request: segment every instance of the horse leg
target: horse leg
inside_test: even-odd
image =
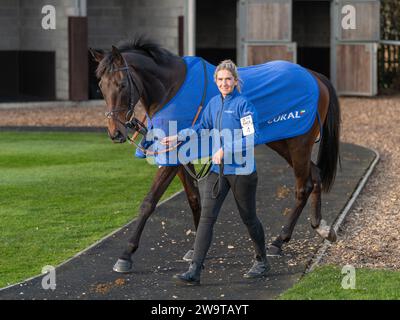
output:
[[[321,186],[320,171],[318,167],[311,161],[311,174],[313,182],[313,190],[311,194],[311,225],[314,230],[324,239],[326,239],[332,242],[335,242],[337,237],[335,230],[327,225],[326,221],[322,219],[321,212],[321,192],[322,188]]]
[[[158,202],[177,173],[179,168],[178,166],[163,166],[158,169],[149,192],[146,196],[141,205],[139,211],[138,219],[137,217],[133,235],[130,239],[127,247],[112,269],[117,272],[123,273],[132,272],[132,263],[131,256],[139,248],[139,241],[147,220],[153,212]]]
[[[313,190],[310,196],[311,200],[311,225],[313,229],[315,229],[318,234],[325,239],[327,239],[333,243],[336,239],[336,234],[333,228],[331,228],[326,225],[326,221],[322,219],[321,212],[321,197],[322,189],[321,184],[320,171],[318,167],[311,161],[311,174],[313,185]],[[287,146],[286,141],[278,141],[267,144],[267,145],[285,159],[291,167],[293,166],[289,150]]]
[[[198,186],[197,182],[186,170],[182,165],[177,174],[181,181],[183,185],[190,207],[192,211],[195,229],[196,231],[200,220],[201,210],[201,206],[200,195]],[[191,261],[194,253],[194,248],[192,247],[184,256],[182,259],[186,261]],[[190,170],[195,174],[194,165],[191,163],[187,165]]]
[[[300,215],[313,189],[313,185],[312,180],[310,166],[311,161],[310,157],[312,152],[305,147],[303,148],[295,148],[296,144],[293,139],[292,143],[294,147],[290,148],[291,143],[288,143],[288,148],[290,155],[291,163],[293,167],[296,180],[296,193],[295,191],[296,202],[295,206],[289,215],[285,224],[282,229],[280,234],[271,244],[268,249],[268,255],[280,255],[282,251],[281,246],[290,240],[295,226]]]
[[[319,169],[312,161],[311,163],[311,173],[313,184],[313,190],[311,196],[311,225],[313,229],[314,229],[318,228],[321,222],[322,217],[321,214],[321,181],[320,176]]]

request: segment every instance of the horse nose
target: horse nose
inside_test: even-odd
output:
[[[118,130],[115,131],[112,135],[108,129],[108,134],[111,139],[113,142],[122,143],[126,141],[126,139],[124,135]]]

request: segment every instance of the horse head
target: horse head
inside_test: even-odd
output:
[[[134,110],[135,106],[141,97],[143,91],[143,87],[139,78],[133,66],[128,64],[126,60],[118,48],[112,45],[112,50],[108,53],[98,50],[90,49],[92,56],[99,64],[96,73],[99,80],[99,87],[106,102],[107,108],[105,115],[107,119],[108,134],[112,141],[116,143],[123,143],[127,140],[128,134],[128,128],[138,132],[144,134],[145,128],[142,122],[135,118],[135,114]]]

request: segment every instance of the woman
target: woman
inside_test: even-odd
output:
[[[165,145],[175,144],[179,141],[186,140],[189,130],[193,130],[199,134],[202,129],[216,129],[220,132],[224,131],[225,135],[220,135],[220,146],[211,158],[213,163],[210,174],[207,178],[202,199],[202,212],[195,239],[193,259],[187,272],[173,277],[186,284],[196,285],[200,283],[200,273],[208,250],[211,244],[213,228],[222,205],[229,190],[232,190],[241,218],[246,226],[255,246],[255,260],[253,265],[244,276],[248,278],[255,278],[265,276],[270,267],[266,258],[265,239],[263,227],[256,214],[256,199],[257,175],[254,159],[254,142],[257,137],[257,115],[254,107],[240,92],[240,88],[237,69],[236,65],[230,60],[225,60],[218,65],[214,74],[214,79],[221,94],[212,98],[206,107],[199,123],[192,129],[181,130],[178,135],[166,137],[160,142]],[[226,131],[230,134],[233,139],[227,139]],[[239,159],[246,159],[240,163]],[[218,189],[217,195],[214,189]]]

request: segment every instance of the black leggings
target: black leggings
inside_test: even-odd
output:
[[[256,190],[258,178],[256,171],[249,175],[231,175],[221,176],[221,181],[219,193],[217,197],[213,198],[212,193],[212,189],[218,178],[217,174],[213,172],[206,178],[205,187],[202,198],[202,210],[199,225],[197,231],[195,240],[193,262],[201,265],[203,262],[211,244],[212,238],[213,228],[218,216],[221,207],[230,189],[232,190],[242,221],[246,226],[250,236],[253,241],[257,260],[266,256],[265,247],[265,239],[263,227],[256,214]]]

